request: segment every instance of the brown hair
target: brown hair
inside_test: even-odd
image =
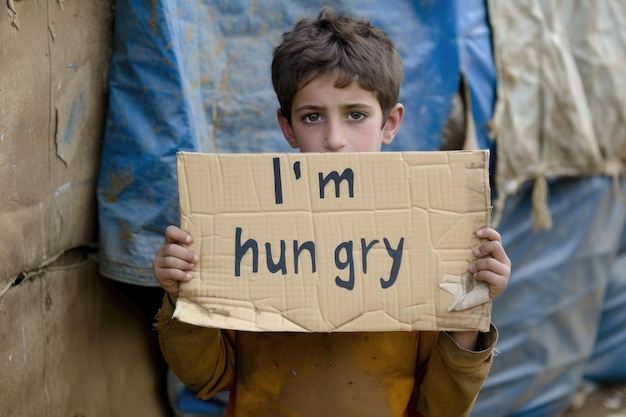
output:
[[[403,78],[402,61],[393,43],[384,31],[363,20],[334,15],[329,7],[324,7],[316,19],[304,18],[297,22],[293,29],[283,34],[282,43],[275,48],[271,69],[273,87],[279,100],[281,112],[291,124],[291,107],[295,94],[308,83],[319,76],[337,71],[338,75],[335,87],[343,89],[355,81],[363,88],[374,93],[381,107],[385,122],[392,107],[398,103],[400,86]]]

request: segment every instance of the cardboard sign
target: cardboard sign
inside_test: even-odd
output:
[[[302,153],[266,154],[219,154],[181,153],[177,155],[182,229],[190,233],[195,241],[190,247],[200,258],[190,282],[182,284],[175,314],[179,320],[198,325],[250,331],[297,331],[304,332],[489,329],[491,309],[487,287],[473,280],[466,269],[473,258],[472,249],[480,243],[474,232],[490,223],[490,195],[487,151],[455,152],[403,152],[330,154]]]

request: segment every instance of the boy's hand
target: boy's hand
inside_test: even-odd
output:
[[[469,265],[468,270],[476,280],[486,282],[489,287],[489,296],[493,299],[499,296],[507,287],[511,271],[511,262],[503,248],[500,234],[492,228],[479,229],[476,233],[477,237],[488,240],[474,249],[474,255],[479,259]],[[449,332],[450,336],[455,340],[458,345],[467,350],[475,350],[478,337],[478,331],[459,331],[457,332]]]
[[[474,263],[470,264],[468,269],[475,279],[487,283],[489,287],[489,294],[492,299],[497,298],[507,287],[511,271],[511,262],[503,248],[500,234],[492,228],[479,229],[476,233],[477,237],[489,240],[474,249],[474,255],[479,258]]]
[[[199,258],[192,252],[182,245],[189,245],[192,241],[191,236],[176,226],[168,226],[165,233],[165,239],[163,245],[157,250],[153,263],[153,273],[156,279],[164,290],[168,293],[172,300],[175,300],[178,296],[180,282],[190,281],[191,277],[190,271],[193,269]]]

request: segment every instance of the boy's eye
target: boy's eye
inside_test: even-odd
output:
[[[321,115],[316,113],[310,113],[312,114],[308,114],[303,117],[302,116],[302,121],[306,123],[314,123],[320,120],[321,120]]]
[[[363,113],[354,111],[356,112],[350,112],[347,116],[348,119],[353,120],[355,121],[364,119],[367,116]]]

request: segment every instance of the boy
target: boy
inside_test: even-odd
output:
[[[208,398],[218,391],[231,390],[231,395],[227,412],[229,416],[365,416],[388,417],[402,416],[453,417],[468,415],[490,367],[497,332],[493,326],[489,333],[474,332],[270,333],[241,332],[197,327],[171,319],[180,283],[192,279],[189,274],[198,258],[185,247],[192,237],[177,227],[169,226],[165,234],[165,243],[157,251],[153,264],[154,276],[167,293],[157,322],[162,351],[170,366],[184,383],[202,398]],[[289,144],[303,152],[339,152],[376,151],[393,140],[403,119],[404,109],[398,100],[403,71],[400,57],[385,33],[364,21],[334,15],[324,8],[316,19],[303,19],[290,31],[284,34],[282,43],[275,49],[272,65],[272,81],[281,106],[277,113],[279,124]],[[468,268],[475,278],[488,284],[493,299],[506,288],[510,272],[510,263],[496,231],[487,227],[475,233],[485,242],[473,251],[478,259]]]

